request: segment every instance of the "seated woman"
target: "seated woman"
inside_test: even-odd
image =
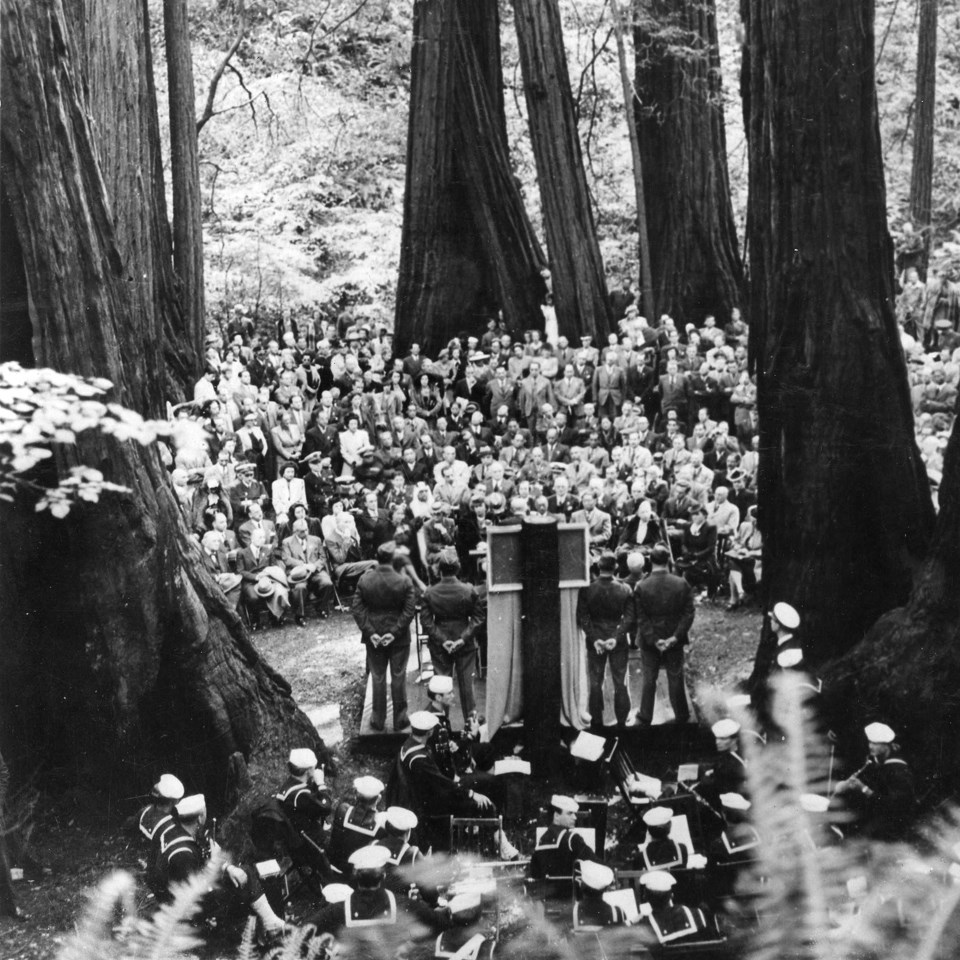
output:
[[[306,505],[307,501],[304,481],[296,476],[296,465],[288,462],[282,464],[279,469],[280,477],[273,482],[271,490],[273,507],[275,512],[275,520],[281,539],[288,534],[291,522],[289,511],[296,502]]]
[[[726,608],[732,611],[744,603],[746,592],[753,593],[757,586],[756,565],[762,554],[762,536],[756,521],[756,504],[748,508],[746,518],[731,541],[725,555],[729,563],[728,578],[731,597]]]
[[[715,593],[719,577],[719,568],[717,560],[717,529],[707,521],[707,511],[705,507],[699,506],[692,512],[690,525],[684,529],[681,539],[681,551],[677,561],[679,571],[694,587],[701,586],[704,592]]]
[[[265,544],[265,534],[262,529],[256,528],[251,531],[250,544],[237,554],[237,570],[242,578],[242,594],[254,629],[259,625],[260,613],[264,608],[268,610],[276,626],[282,625],[284,613],[290,606],[288,584],[285,571],[274,550]]]

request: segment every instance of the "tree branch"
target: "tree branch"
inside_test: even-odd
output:
[[[234,41],[214,73],[209,83],[207,96],[203,111],[197,122],[197,130],[198,134],[210,119],[215,115],[214,108],[214,102],[219,83],[232,58],[236,53],[246,33],[247,26],[245,14],[245,9],[241,4],[240,11],[240,26]]]

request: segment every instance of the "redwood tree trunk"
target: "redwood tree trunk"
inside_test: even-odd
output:
[[[25,766],[59,766],[71,781],[99,774],[108,785],[143,789],[162,766],[179,771],[189,790],[204,790],[215,809],[233,800],[248,778],[265,782],[281,775],[287,745],[316,743],[316,733],[289,696],[289,687],[259,657],[222,594],[202,568],[156,450],[107,438],[81,441],[76,455],[131,491],[79,507],[63,522],[33,512],[30,502],[3,507],[0,585],[5,621],[0,694],[4,747]],[[161,411],[166,389],[162,356],[175,300],[170,291],[169,242],[161,229],[163,184],[156,179],[159,141],[150,81],[146,6],[103,0],[5,0],[2,23],[2,142],[5,198],[22,252],[22,273],[26,283],[36,365],[110,379],[116,385],[111,398],[148,415]]]
[[[173,263],[179,286],[180,301],[184,320],[185,345],[198,366],[203,353],[203,337],[205,313],[203,244],[194,77],[186,0],[164,0],[163,6],[168,85],[171,156],[171,176],[173,203]],[[201,371],[194,369],[198,378]]]
[[[410,107],[403,228],[395,323],[397,351],[405,351],[413,341],[432,354],[455,335],[483,331],[486,320],[502,308],[506,320],[520,329],[541,324],[538,293],[543,258],[510,166],[502,94],[497,0],[420,0],[415,4]]]
[[[936,62],[938,15],[938,0],[920,0],[920,17],[918,41],[912,170],[909,202],[911,219],[915,227],[923,230],[924,241],[921,274],[925,279],[931,241],[931,221],[935,103],[936,99]]]
[[[565,53],[558,0],[512,0],[533,150],[535,157],[559,332],[575,343],[583,332],[604,339],[614,327],[607,297],[606,282],[584,170]]]
[[[742,268],[730,195],[715,0],[654,0],[644,6],[634,30],[637,102],[635,108],[643,164],[655,301],[660,309],[679,321],[700,324],[706,314],[715,314],[721,326],[741,301]]]
[[[880,614],[904,602],[929,542],[934,520],[927,477],[917,451],[904,361],[893,311],[893,251],[888,233],[874,79],[873,4],[812,0],[743,0],[741,8],[747,36],[748,137],[750,164],[751,353],[758,379],[760,422],[759,518],[764,538],[763,591],[767,603],[785,599],[799,608],[804,649],[813,665],[843,654],[859,641]],[[758,649],[755,678],[764,676],[772,654],[769,634]]]

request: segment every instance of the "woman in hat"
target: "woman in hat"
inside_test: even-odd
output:
[[[747,509],[747,517],[740,525],[725,554],[729,563],[728,578],[730,594],[727,610],[733,610],[745,603],[745,593],[753,593],[757,588],[756,566],[762,555],[762,536],[756,521],[756,504]]]
[[[190,521],[192,529],[200,536],[212,528],[214,518],[217,513],[224,513],[230,526],[233,521],[233,513],[229,498],[223,490],[219,470],[215,467],[210,467],[205,471],[202,483],[195,490],[190,507]]]

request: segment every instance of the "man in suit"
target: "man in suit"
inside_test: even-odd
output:
[[[684,422],[687,420],[689,403],[688,385],[686,377],[680,373],[677,362],[672,360],[667,363],[666,373],[660,377],[659,388],[661,403],[661,414],[665,415],[670,410],[675,410],[679,419]]]
[[[669,572],[669,551],[666,546],[656,545],[650,555],[652,571],[648,577],[637,584],[634,595],[638,642],[641,650],[642,674],[641,703],[637,718],[640,725],[649,725],[652,720],[657,679],[661,665],[667,669],[669,695],[676,722],[687,723],[689,716],[683,673],[683,648],[687,644],[695,613],[693,590],[686,580]]]
[[[544,404],[554,405],[555,401],[553,383],[541,374],[541,364],[537,361],[532,359],[529,369],[529,375],[520,381],[518,401],[521,414],[525,419],[529,430],[534,431],[536,426],[536,421]]]
[[[554,481],[554,493],[547,499],[547,511],[563,522],[568,522],[571,516],[579,507],[579,501],[570,491],[569,480],[565,474],[559,474]]]
[[[612,533],[612,521],[610,515],[598,509],[596,505],[597,499],[592,489],[587,489],[581,497],[582,509],[574,512],[571,518],[571,523],[586,523],[589,528],[589,535],[591,551],[595,553],[599,553],[608,546]]]
[[[389,666],[394,730],[401,731],[408,725],[406,688],[406,673],[411,639],[409,627],[416,610],[416,592],[412,582],[393,568],[395,544],[388,541],[377,548],[377,566],[363,574],[358,582],[351,613],[361,631],[361,639],[366,648],[368,670],[371,676],[373,697],[371,727],[379,732],[384,729],[386,713],[386,674]]]
[[[307,520],[300,519],[293,522],[291,536],[284,539],[281,548],[281,558],[286,570],[297,624],[302,626],[305,621],[305,604],[309,595],[317,596],[320,606],[319,614],[322,619],[328,618],[333,596],[333,585],[328,571],[322,540],[318,537],[309,535]]]
[[[598,417],[608,416],[612,421],[619,415],[626,392],[626,374],[617,361],[617,354],[615,350],[610,349],[606,351],[605,363],[594,372],[592,391]]]
[[[250,544],[251,536],[253,529],[263,529],[265,536],[265,543],[268,548],[276,547],[277,541],[276,527],[272,521],[264,519],[262,508],[258,502],[252,501],[248,509],[248,520],[237,529],[237,535],[241,548],[247,548]]]
[[[573,363],[566,363],[563,369],[563,376],[556,381],[554,389],[556,400],[560,410],[568,415],[570,420],[574,421],[582,415],[583,409],[583,404],[586,394],[586,388],[583,380],[575,374],[575,369]]]
[[[542,448],[545,460],[549,463],[565,463],[569,462],[570,456],[568,447],[560,442],[558,429],[555,425],[546,430],[546,440]]]
[[[364,501],[364,509],[356,514],[356,524],[359,536],[362,559],[372,559],[382,544],[390,540],[393,535],[393,530],[389,515],[386,510],[380,508],[376,492],[370,491],[365,494]]]

